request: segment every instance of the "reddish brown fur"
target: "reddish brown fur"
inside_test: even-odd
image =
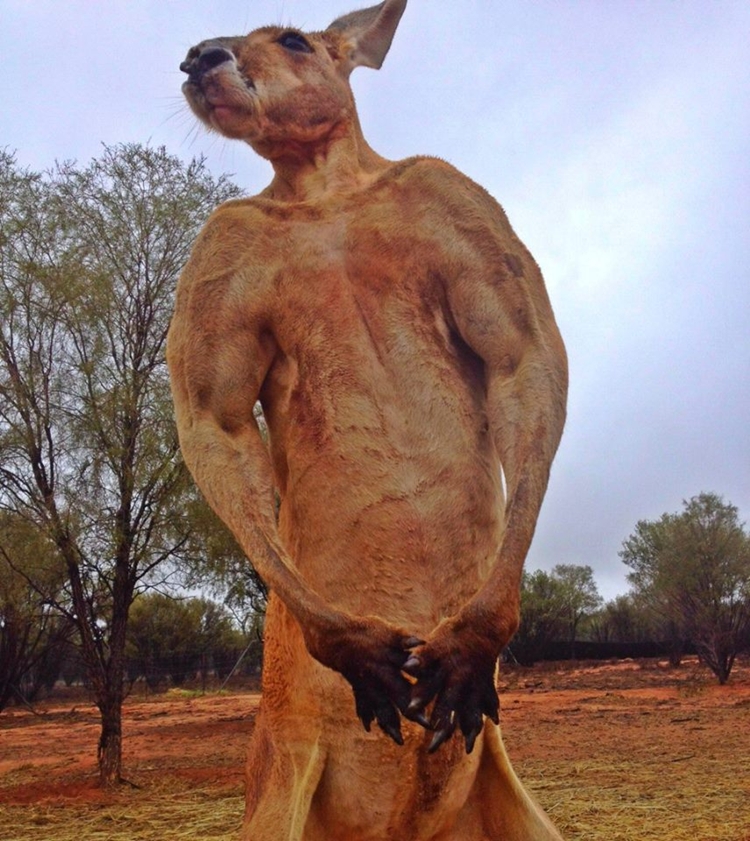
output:
[[[248,758],[247,841],[553,841],[558,835],[518,782],[504,752],[494,717],[493,674],[497,656],[517,626],[519,579],[565,419],[566,356],[538,268],[492,197],[447,164],[427,157],[392,163],[373,153],[361,135],[347,76],[356,65],[380,66],[406,1],[389,0],[377,8],[341,18],[326,32],[306,36],[312,52],[284,48],[277,27],[200,45],[188,54],[186,95],[199,118],[227,136],[244,139],[273,163],[276,178],[259,197],[227,203],[216,211],[199,238],[180,282],[168,353],[183,454],[199,485],[273,590],[268,610],[262,709]],[[411,721],[435,699],[432,723],[446,740],[457,723],[475,749],[468,755],[457,738],[428,755],[432,735]],[[404,725],[404,746],[363,730],[353,711],[352,686],[366,725],[373,716],[395,740]],[[261,399],[270,431],[270,456],[257,430],[252,407]],[[216,45],[231,51],[227,59],[199,72],[199,57]],[[282,500],[277,524],[273,488]]]

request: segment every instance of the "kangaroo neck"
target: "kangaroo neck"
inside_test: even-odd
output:
[[[268,155],[274,168],[275,178],[262,195],[275,200],[292,203],[316,201],[357,191],[368,185],[391,163],[376,153],[365,141],[357,120],[334,126],[330,133],[314,143],[289,143],[279,146]]]

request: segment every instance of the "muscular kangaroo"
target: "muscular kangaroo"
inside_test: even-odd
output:
[[[182,452],[200,488],[270,587],[262,703],[248,755],[245,841],[552,841],[561,837],[519,784],[501,744],[495,678],[498,656],[517,628],[520,579],[564,423],[567,383],[566,356],[539,269],[491,196],[448,164],[425,156],[394,162],[375,154],[362,135],[348,78],[355,66],[381,67],[407,0],[388,1],[337,19],[322,33],[267,26],[245,36],[210,39],[191,49],[181,67],[188,77],[182,88],[193,111],[210,129],[248,143],[273,165],[274,179],[257,197],[222,204],[205,225],[180,281],[167,349]],[[271,445],[262,441],[252,410],[259,399],[267,420]]]

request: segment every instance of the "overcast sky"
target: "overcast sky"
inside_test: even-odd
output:
[[[542,267],[569,353],[571,366],[570,416],[527,567],[549,569],[557,563],[590,564],[607,599],[628,589],[618,551],[638,519],[654,519],[700,491],[715,491],[739,507],[743,520],[750,520],[750,15],[748,0],[411,0],[382,71],[358,70],[352,78],[366,136],[375,150],[392,159],[427,153],[447,159],[490,190]],[[0,0],[0,146],[16,151],[18,162],[38,171],[72,158],[83,164],[101,153],[101,145],[132,141],[163,145],[185,160],[204,154],[214,174],[229,173],[248,194],[261,190],[270,178],[269,166],[247,147],[199,130],[181,97],[179,64],[190,45],[211,36],[239,34],[270,22],[319,29],[362,3],[325,0]]]

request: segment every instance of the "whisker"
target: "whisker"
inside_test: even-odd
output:
[[[195,118],[184,100],[175,98],[175,100],[164,107],[170,109],[170,113],[167,114],[161,122],[158,127],[161,128],[166,124],[176,120],[178,125],[183,124],[187,125],[189,121],[193,122]]]

